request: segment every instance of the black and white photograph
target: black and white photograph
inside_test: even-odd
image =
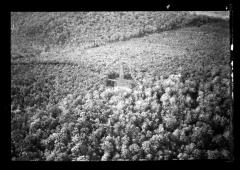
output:
[[[10,12],[11,24],[10,28],[11,82],[11,161],[154,161],[177,160],[210,160],[233,161],[233,142],[233,79],[231,53],[233,47],[231,43],[230,10],[214,11],[171,11],[171,5],[167,5],[166,11],[64,11]]]

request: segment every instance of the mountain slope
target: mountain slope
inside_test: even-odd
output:
[[[177,28],[190,24],[194,25],[217,21],[219,19],[213,19],[206,16],[200,16],[186,12],[144,12],[138,11],[140,12],[21,12],[11,13],[11,25],[12,29],[11,40],[11,48],[13,56],[29,54],[37,55],[41,52],[45,51],[49,51],[56,48],[63,48],[67,46],[83,48],[83,49],[88,48],[101,46],[111,42],[124,41],[136,37],[141,37],[147,34],[149,34]]]
[[[119,161],[164,160],[217,159],[232,160],[232,133],[231,122],[232,118],[230,80],[229,22],[222,20],[205,20],[192,20],[187,27],[155,33],[122,41],[112,42],[102,46],[91,48],[83,48],[79,46],[58,46],[45,50],[35,44],[25,46],[26,50],[31,47],[40,50],[36,55],[26,55],[28,51],[24,51],[22,56],[12,57],[11,68],[11,156],[12,160],[59,161],[103,161],[108,160]],[[121,61],[127,63],[131,68],[135,85],[126,90],[110,87],[107,82],[107,78],[115,78],[118,72]]]

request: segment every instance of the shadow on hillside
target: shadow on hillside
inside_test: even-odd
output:
[[[203,25],[206,24],[213,23],[218,24],[224,27],[225,27],[229,24],[229,20],[227,19],[218,18],[212,17],[201,15],[200,16],[194,17],[188,21],[186,25],[184,26],[198,26],[198,27]]]

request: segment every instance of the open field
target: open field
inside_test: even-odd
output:
[[[11,142],[12,160],[94,161],[103,160],[146,160],[199,159],[231,159],[231,108],[230,79],[229,22],[225,20],[194,15],[187,12],[140,13],[92,13],[88,14],[56,13],[49,15],[42,13],[31,14],[32,20],[26,17],[24,21],[17,18],[15,22],[22,22],[22,26],[13,31],[12,42],[11,74]],[[134,80],[135,84],[130,91],[120,92],[108,86],[106,80],[112,75],[118,75],[120,62],[124,60],[131,69],[130,79]],[[75,33],[68,37],[64,43],[56,45],[59,39],[55,37],[66,34],[50,35],[57,25],[55,21],[59,22],[58,26],[66,30],[75,28]],[[103,35],[109,37],[106,29],[121,33],[103,41],[96,41]],[[104,20],[106,27],[101,34],[97,31],[103,26],[92,25],[91,32],[87,29],[93,23],[97,24]],[[92,38],[76,34],[80,30],[87,35],[91,35],[95,43],[84,42]],[[134,33],[130,31],[139,28],[144,21],[148,21],[148,26],[144,26],[140,32]],[[34,28],[36,29],[26,41],[25,33]],[[35,31],[44,26],[51,29],[40,32]],[[68,23],[67,19],[72,18],[75,22]],[[125,69],[125,74],[130,74],[129,70]],[[35,18],[42,19],[38,23]],[[125,20],[127,26],[122,26]],[[121,24],[117,25],[116,18]],[[25,27],[28,22],[30,27]],[[52,36],[53,40],[48,39]]]

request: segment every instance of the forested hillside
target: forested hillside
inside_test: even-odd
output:
[[[174,29],[188,25],[199,25],[210,22],[218,21],[220,19],[208,17],[204,15],[199,15],[191,14],[188,12],[144,12],[138,11],[140,12],[19,12],[11,13],[12,39],[12,49],[14,54],[18,53],[23,54],[38,54],[43,51],[48,51],[55,47],[63,48],[68,45],[84,48],[88,48],[100,46],[110,42],[123,41],[136,37],[141,37],[147,34],[164,31],[165,30]]]
[[[213,159],[231,159],[232,135],[231,128],[232,106],[230,77],[229,24],[227,20],[196,15],[186,12],[74,12],[51,13],[41,12],[37,13],[11,13],[12,24],[11,88],[11,160],[77,161],[109,161],[164,160]],[[122,61],[126,62],[131,71],[125,70],[134,84],[129,91],[119,91],[117,87],[108,86],[107,79],[119,76],[119,66]]]

